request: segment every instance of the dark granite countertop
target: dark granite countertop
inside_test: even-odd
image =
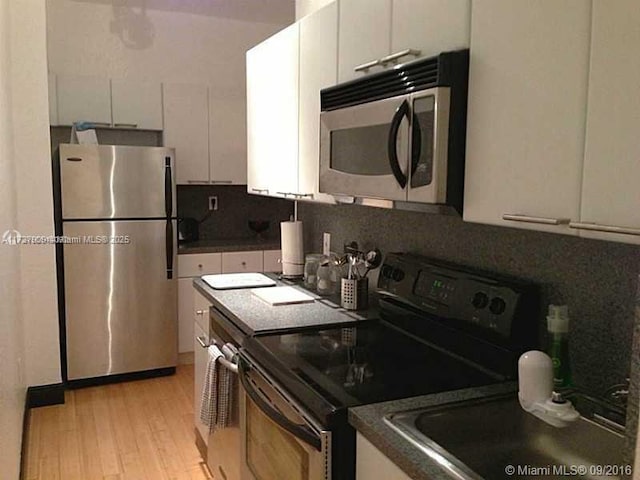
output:
[[[255,237],[249,238],[213,239],[207,239],[179,244],[178,249],[178,254],[192,254],[243,251],[266,250],[279,250],[281,246],[279,238],[271,238],[259,239]]]
[[[377,309],[373,307],[367,310],[355,312],[341,308],[335,297],[325,298],[318,295],[290,282],[282,281],[274,274],[265,274],[277,281],[278,286],[291,285],[316,299],[314,303],[274,306],[268,304],[253,294],[250,289],[216,290],[208,286],[200,277],[193,280],[193,284],[196,289],[211,301],[214,306],[220,310],[241,330],[247,335],[320,326],[330,326],[353,323],[377,317]]]
[[[451,480],[452,476],[444,470],[438,463],[408,441],[384,422],[384,416],[393,413],[443,405],[449,403],[503,394],[517,391],[517,382],[512,382],[428,395],[362,406],[349,409],[349,421],[351,425],[408,475],[415,480]]]

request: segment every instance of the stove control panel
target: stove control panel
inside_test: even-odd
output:
[[[536,313],[539,306],[536,286],[528,282],[505,276],[410,254],[388,254],[380,272],[378,287],[380,293],[420,309],[448,326],[479,332],[484,332],[490,337],[501,337],[508,343],[531,333],[531,326],[537,322]]]

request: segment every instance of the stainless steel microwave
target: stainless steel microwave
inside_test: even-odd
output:
[[[320,117],[320,192],[380,206],[394,206],[427,205],[453,208],[461,213],[464,187],[464,160],[468,71],[468,49],[396,66],[389,70],[326,89],[321,92],[322,111]]]

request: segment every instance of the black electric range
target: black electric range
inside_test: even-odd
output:
[[[273,334],[247,338],[241,352],[245,370],[256,364],[324,428],[333,431],[333,479],[353,478],[355,434],[347,423],[347,409],[354,406],[502,382],[516,378],[517,360],[521,353],[536,346],[539,301],[537,286],[519,280],[408,254],[388,254],[381,269],[378,283],[380,318],[342,327]]]

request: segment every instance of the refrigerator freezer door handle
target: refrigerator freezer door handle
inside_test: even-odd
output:
[[[171,219],[173,207],[172,202],[172,182],[171,157],[167,156],[165,159],[165,212],[167,219]]]

